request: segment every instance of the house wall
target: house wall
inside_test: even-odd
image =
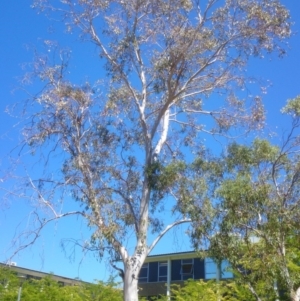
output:
[[[186,252],[184,253],[176,253],[150,256],[147,258],[143,267],[147,267],[147,274],[145,269],[143,269],[142,275],[139,281],[139,295],[145,297],[153,296],[164,295],[170,295],[170,285],[174,284],[183,285],[185,280],[190,279],[198,280],[199,279],[226,279],[234,277],[231,271],[230,271],[228,262],[224,259],[220,264],[216,264],[213,259],[209,258],[202,259],[195,257],[198,255],[194,252]],[[165,277],[163,279],[169,279],[169,281],[159,281],[160,265],[163,262],[168,262],[170,269],[168,276],[169,278]],[[192,263],[192,273],[189,275],[190,268],[189,263]],[[162,268],[165,273],[167,268]],[[183,267],[187,264],[186,268]]]
[[[138,291],[139,296],[145,297],[162,295],[166,295],[166,283],[164,282],[149,283],[151,282],[147,283],[145,283],[139,284],[139,293]]]
[[[148,265],[148,282],[139,283],[139,296],[150,296],[165,295],[167,290],[167,282],[159,282],[159,263],[161,261],[149,262]],[[170,261],[171,263],[171,284],[183,285],[184,281],[182,279],[182,275],[181,271],[182,265],[182,259],[175,259]],[[197,279],[205,279],[205,270],[204,260],[197,258],[193,258],[193,274],[192,278]]]

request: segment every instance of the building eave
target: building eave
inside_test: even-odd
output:
[[[74,285],[72,284],[77,284],[84,283],[88,284],[89,283],[78,279],[70,278],[63,276],[58,275],[50,273],[43,272],[30,269],[18,266],[15,266],[3,263],[0,262],[0,268],[7,268],[19,274],[20,275],[31,276],[36,277],[43,278],[47,276],[51,276],[52,279],[56,281],[65,282],[63,283]]]
[[[152,262],[161,261],[165,261],[169,259],[171,260],[182,259],[187,259],[200,257],[198,252],[192,251],[188,251],[190,252],[173,253],[159,254],[155,255],[151,255],[146,258],[145,263]]]

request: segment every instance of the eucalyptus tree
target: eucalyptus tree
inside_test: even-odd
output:
[[[233,128],[241,127],[245,131],[262,126],[264,112],[260,97],[239,99],[235,92],[247,88],[245,68],[250,57],[261,57],[267,53],[275,52],[282,56],[284,51],[283,40],[290,35],[289,12],[276,0],[171,0],[64,0],[58,1],[36,0],[32,6],[46,13],[53,19],[62,19],[68,32],[78,34],[83,40],[94,44],[105,67],[106,72],[96,83],[74,84],[67,78],[68,54],[64,52],[59,53],[57,62],[52,64],[47,56],[37,56],[31,74],[44,84],[41,92],[27,100],[27,123],[24,128],[24,151],[28,146],[35,155],[42,154],[39,166],[44,162],[45,173],[41,176],[28,175],[25,195],[37,201],[34,236],[27,244],[35,241],[43,227],[51,221],[76,214],[85,219],[93,231],[90,248],[94,248],[101,254],[107,250],[113,258],[120,258],[123,264],[122,270],[112,261],[113,266],[119,269],[124,281],[124,301],[138,301],[137,286],[139,271],[146,257],[162,237],[175,226],[189,221],[178,205],[184,188],[178,184],[187,174],[185,163],[203,150],[203,133],[216,135],[225,134]],[[84,205],[82,210],[64,212],[60,209],[62,201],[70,196]],[[169,225],[162,224],[167,211],[172,213]],[[158,234],[156,239],[149,241],[150,230]],[[63,168],[50,170],[59,163]]]
[[[283,300],[300,301],[300,270],[299,263],[300,255],[299,240],[300,222],[299,199],[300,180],[300,141],[299,137],[300,119],[300,97],[289,101],[282,111],[292,117],[292,125],[290,131],[285,131],[281,144],[273,145],[267,140],[257,139],[250,145],[241,145],[234,143],[229,146],[223,160],[219,159],[219,167],[218,174],[214,173],[216,186],[213,193],[213,200],[210,204],[211,227],[204,229],[203,224],[197,229],[197,220],[195,226],[194,239],[209,236],[210,246],[209,253],[217,259],[226,258],[229,262],[238,279],[247,285],[257,301],[268,300]],[[204,170],[198,165],[199,170]]]

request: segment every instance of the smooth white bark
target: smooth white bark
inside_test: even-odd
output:
[[[124,280],[123,289],[123,300],[126,301],[138,301],[138,274],[135,270],[133,266],[134,265],[129,264],[125,270]]]
[[[300,287],[295,291],[293,291],[291,295],[292,295],[291,298],[292,301],[300,301]]]

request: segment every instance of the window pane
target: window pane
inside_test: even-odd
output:
[[[233,278],[233,274],[230,270],[230,266],[227,260],[223,260],[225,261],[222,261],[221,266],[221,278]]]
[[[191,274],[193,270],[193,265],[191,264],[184,264],[186,265],[182,265],[182,274]]]
[[[167,266],[163,266],[159,268],[159,276],[166,276],[167,274]]]
[[[181,261],[182,265],[181,266],[181,272],[182,280],[193,279],[193,267],[194,267],[193,263],[193,259],[185,259]]]
[[[140,272],[139,277],[147,277],[148,271],[148,269],[144,268],[142,268]]]
[[[144,263],[142,267],[139,274],[139,280],[140,284],[142,282],[147,282],[148,278],[148,263]]]
[[[205,269],[206,273],[216,273],[217,269],[217,265],[214,263],[208,263],[205,265]]]
[[[164,262],[159,262],[159,281],[167,281],[167,276],[168,262],[166,261],[162,261]]]
[[[212,279],[216,278],[217,274],[217,264],[210,258],[206,258],[205,261],[205,279]]]
[[[216,273],[208,274],[206,272],[205,277],[205,279],[216,279],[217,275]]]
[[[144,283],[147,282],[147,278],[139,278],[138,282],[140,283]]]

